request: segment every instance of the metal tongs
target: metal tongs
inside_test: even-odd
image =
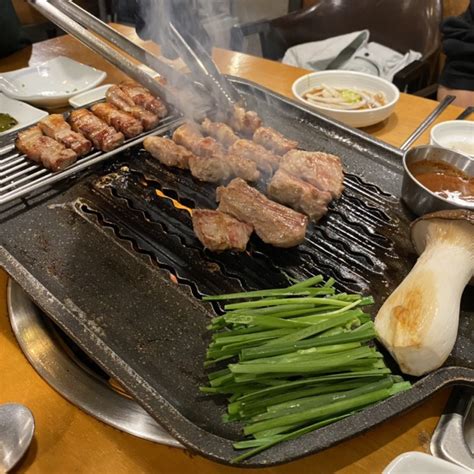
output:
[[[190,75],[181,73],[162,60],[152,54],[80,7],[70,0],[28,0],[41,14],[138,82],[183,112],[197,116],[209,109],[218,110],[226,114],[231,112],[236,104],[244,105],[244,100],[237,90],[226,77],[221,74],[211,57],[198,41],[186,32],[180,32],[171,22],[169,26],[170,39],[174,47],[191,72]],[[131,61],[124,55],[102,40],[102,37],[134,59],[148,67],[149,71]],[[150,70],[166,79],[166,85],[156,80]]]

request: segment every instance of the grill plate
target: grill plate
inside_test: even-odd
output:
[[[0,262],[41,307],[108,373],[119,380],[127,389],[171,434],[188,447],[214,460],[227,463],[236,455],[231,443],[240,436],[238,424],[221,424],[220,417],[226,407],[223,400],[199,396],[198,386],[206,380],[202,365],[209,335],[205,328],[209,319],[222,308],[200,302],[199,296],[203,294],[278,286],[286,283],[284,272],[298,278],[321,272],[338,280],[341,289],[371,292],[379,305],[411,268],[414,258],[407,236],[409,216],[398,202],[401,173],[400,152],[363,134],[314,115],[284,99],[249,83],[235,82],[244,94],[252,94],[265,121],[290,137],[299,140],[303,148],[324,150],[340,155],[348,172],[344,196],[318,226],[308,233],[306,242],[297,249],[274,249],[252,237],[247,255],[215,254],[204,251],[192,232],[188,212],[174,208],[171,198],[189,206],[215,207],[215,187],[194,181],[188,173],[162,167],[137,148],[118,155],[110,165],[91,170],[78,181],[61,183],[41,194],[0,208]],[[472,308],[469,304],[470,289],[465,296],[457,345],[445,367],[416,381],[415,387],[361,413],[293,441],[282,444],[243,463],[248,466],[265,466],[285,462],[318,451],[366,430],[420,402],[442,386],[452,383],[474,383],[472,356]],[[157,189],[170,198],[157,197]]]

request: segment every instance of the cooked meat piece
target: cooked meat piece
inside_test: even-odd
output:
[[[343,171],[341,161],[337,156],[321,152],[313,152],[297,150],[292,150],[283,156],[279,168],[309,183],[316,187],[320,190],[329,192],[333,198],[339,198],[343,190]]]
[[[203,137],[197,125],[193,123],[187,122],[176,129],[173,134],[173,139],[176,143],[185,147],[192,151],[196,155],[204,157],[209,157],[218,156],[223,157],[225,151],[221,144],[219,144],[213,137]]]
[[[327,206],[331,200],[331,194],[325,191],[321,191],[312,185],[301,180],[279,169],[272,178],[268,186],[267,192],[269,197],[282,204],[287,205],[293,209],[304,213],[312,220],[317,221],[328,211]]]
[[[219,143],[212,137],[206,137],[198,140],[194,145],[193,149],[195,154],[202,157],[219,157],[223,158],[225,153],[223,146]]]
[[[128,113],[140,121],[145,131],[151,130],[157,126],[159,122],[159,116],[147,110],[140,106],[135,105],[135,104],[131,97],[116,85],[112,85],[107,91],[106,96],[106,101],[121,110]]]
[[[229,165],[234,176],[241,178],[248,182],[253,182],[257,181],[260,177],[260,173],[257,168],[257,164],[253,161],[239,156],[228,153],[224,158]]]
[[[241,252],[245,250],[253,229],[251,225],[241,222],[234,218],[224,213],[213,210],[195,209],[192,214],[193,227],[197,237],[205,247],[213,251],[235,250]]]
[[[38,125],[18,133],[15,143],[18,150],[26,155],[30,159],[40,164],[54,172],[62,170],[71,165],[77,160],[77,154],[73,150],[66,147],[52,138],[44,135]]]
[[[119,84],[119,87],[130,96],[135,104],[143,107],[147,110],[157,115],[161,119],[167,116],[168,112],[166,105],[158,98],[152,95],[150,91],[136,82],[131,81]]]
[[[122,145],[124,140],[124,136],[121,132],[117,132],[114,128],[109,126],[102,120],[87,109],[79,109],[71,112],[69,121],[73,129],[81,133],[93,143],[96,148],[106,152],[110,151]]]
[[[289,151],[296,148],[298,145],[297,141],[287,139],[281,134],[275,130],[269,127],[259,127],[255,132],[253,138],[254,141],[275,153],[279,155],[283,155]]]
[[[197,144],[203,137],[198,128],[194,123],[186,122],[175,130],[172,137],[174,141],[178,144],[187,148],[195,153]]]
[[[295,246],[303,242],[308,224],[308,218],[304,215],[270,200],[257,190],[248,185],[245,181],[239,178],[235,178],[225,187],[221,186],[217,190],[218,210],[229,214],[236,218],[253,226],[258,236],[265,242],[272,245],[285,248]]]
[[[231,146],[239,138],[227,124],[220,122],[213,122],[207,118],[201,123],[202,131],[219,141],[220,143],[226,147]]]
[[[196,178],[202,181],[216,183],[226,181],[231,175],[231,169],[227,162],[219,156],[198,156],[192,155],[189,159],[189,167],[192,175]]]
[[[229,154],[231,154],[248,159],[255,162],[259,170],[268,175],[270,175],[279,167],[279,157],[278,157],[266,149],[262,146],[257,144],[250,140],[243,139],[239,139],[228,150]]]
[[[74,132],[61,114],[50,114],[39,122],[38,125],[44,134],[71,149],[79,156],[89,153],[93,144],[82,135],[76,132]]]
[[[229,120],[229,124],[236,132],[244,134],[249,136],[253,135],[256,130],[262,125],[262,121],[256,112],[250,111],[246,111],[244,108],[236,106]]]
[[[181,168],[182,169],[189,169],[189,158],[193,156],[192,152],[185,148],[177,144],[173,141],[167,138],[153,136],[151,137],[146,137],[143,143],[145,148],[151,155],[162,163],[168,166]]]
[[[124,111],[118,109],[110,103],[99,103],[91,106],[91,111],[97,116],[108,124],[124,134],[125,137],[130,138],[137,136],[143,132],[143,127],[140,121]]]

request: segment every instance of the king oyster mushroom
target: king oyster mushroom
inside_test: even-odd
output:
[[[448,357],[455,343],[458,330],[461,297],[464,289],[474,276],[474,212],[465,210],[450,210],[427,214],[413,222],[411,226],[411,238],[415,248],[420,256],[412,270],[384,303],[375,318],[375,327],[379,338],[396,360],[404,373],[418,376],[440,367]]]

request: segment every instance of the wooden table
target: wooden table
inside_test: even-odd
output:
[[[158,473],[163,474],[196,472],[202,474],[232,474],[240,470],[217,464],[182,450],[157,445],[125,434],[105,425],[80,411],[60,396],[42,380],[28,363],[16,343],[7,319],[6,296],[7,275],[0,269],[0,403],[13,402],[25,403],[33,412],[36,420],[36,434],[33,444],[17,472],[60,474],[65,473]],[[446,402],[449,392],[445,389],[414,410],[374,429],[370,432],[313,456],[282,466],[260,470],[261,474],[332,473],[378,473],[397,455],[412,450],[428,452],[430,437]],[[214,54],[216,62],[223,72],[250,79],[287,96],[291,96],[291,83],[307,71],[239,53],[217,50]],[[0,61],[0,72],[36,64],[60,55],[64,55],[107,71],[107,82],[118,82],[124,75],[70,37],[66,36],[35,45]],[[403,94],[394,114],[386,122],[366,129],[369,133],[396,146],[401,144],[431,110],[436,106],[435,102]],[[449,107],[439,120],[453,119],[462,111],[456,107]],[[135,41],[142,43],[136,36],[133,29],[116,26]],[[426,133],[418,142],[427,142]],[[147,48],[153,49],[153,45],[144,43]]]

